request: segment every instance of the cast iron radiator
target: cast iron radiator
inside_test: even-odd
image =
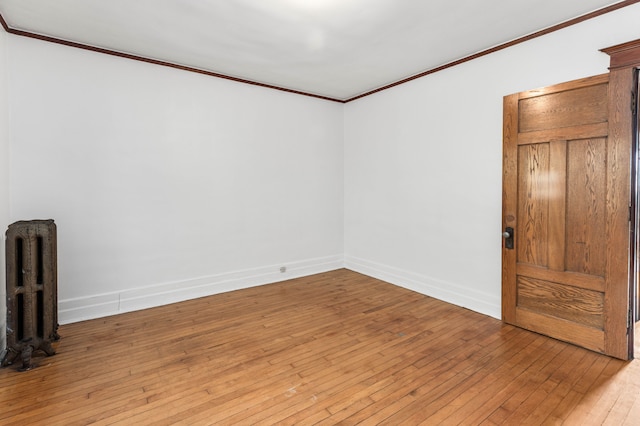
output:
[[[56,226],[53,220],[17,221],[9,226],[6,235],[6,284],[7,314],[7,351],[1,366],[12,364],[20,354],[22,362],[21,372],[32,368],[31,356],[34,351],[40,350],[49,356],[55,354],[52,342],[59,339],[57,311],[57,249]]]

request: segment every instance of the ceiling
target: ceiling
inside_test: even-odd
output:
[[[554,0],[202,0],[0,0],[0,12],[10,30],[16,30],[124,53],[259,83],[339,100],[347,100],[423,72],[614,4],[627,2],[600,0],[560,1]]]

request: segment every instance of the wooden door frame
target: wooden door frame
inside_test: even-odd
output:
[[[631,318],[630,323],[640,321],[640,280],[640,262],[638,258],[640,255],[640,179],[639,169],[640,163],[639,153],[638,112],[639,108],[637,94],[640,93],[640,88],[638,78],[638,72],[636,71],[635,76],[636,98],[636,107],[634,113],[633,133],[634,137],[632,149],[631,166],[631,216],[630,220],[631,226],[630,249],[630,283],[629,285]]]
[[[617,155],[628,156],[628,164],[632,164],[628,171],[628,177],[625,184],[620,175],[620,185],[615,187],[619,189],[612,194],[610,202],[622,202],[627,198],[630,208],[631,237],[629,242],[631,259],[618,258],[618,264],[614,265],[616,273],[627,273],[629,282],[628,288],[615,289],[616,293],[615,297],[628,297],[630,302],[628,318],[628,329],[615,331],[616,336],[621,336],[628,332],[628,350],[627,359],[634,359],[634,312],[636,304],[635,283],[635,269],[638,255],[635,251],[637,233],[635,215],[638,207],[636,189],[637,171],[634,166],[636,159],[636,114],[638,85],[637,84],[637,70],[640,66],[640,39],[610,47],[600,50],[610,56],[609,103],[609,136],[613,147],[612,154]],[[623,242],[619,241],[616,246],[620,247]]]
[[[624,359],[634,359],[635,290],[636,267],[640,253],[635,253],[637,233],[635,213],[640,213],[636,191],[636,181],[638,174],[635,165],[637,149],[636,102],[638,91],[637,76],[640,65],[640,40],[633,41],[600,50],[610,56],[607,101],[607,131],[606,158],[609,165],[606,175],[605,209],[607,213],[605,221],[605,269],[603,319],[604,340],[598,350],[613,357]],[[506,145],[513,126],[519,122],[513,111],[507,107],[514,97],[505,97],[504,136]],[[504,299],[513,300],[513,290],[503,282],[503,320],[510,323],[510,312],[505,308]],[[513,262],[508,262],[503,247],[503,278]],[[505,175],[509,163],[506,159],[514,153],[507,151],[502,153],[505,158]],[[508,195],[503,184],[503,210]]]

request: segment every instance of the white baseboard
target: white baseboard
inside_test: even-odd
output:
[[[499,319],[501,318],[501,299],[492,295],[433,278],[385,265],[350,256],[345,256],[344,263],[346,268],[387,282],[459,306]]]
[[[201,297],[302,277],[338,269],[345,267],[351,270],[469,309],[499,319],[501,315],[500,298],[492,295],[426,276],[370,261],[350,256],[337,255],[283,264],[288,269],[282,274],[279,269],[281,265],[274,265],[167,283],[72,299],[58,300],[58,314],[60,323],[65,324],[149,308]]]
[[[344,262],[342,254],[333,256],[267,266],[180,281],[159,284],[142,288],[137,288],[79,298],[62,300],[58,301],[58,315],[60,324],[66,324],[159,306],[210,295],[287,280],[343,268]],[[282,265],[286,266],[286,272],[279,272]]]

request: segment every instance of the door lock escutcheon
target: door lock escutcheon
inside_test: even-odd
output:
[[[505,230],[502,235],[505,241],[505,248],[508,249],[513,249],[514,247],[514,229],[511,227],[506,227]]]

